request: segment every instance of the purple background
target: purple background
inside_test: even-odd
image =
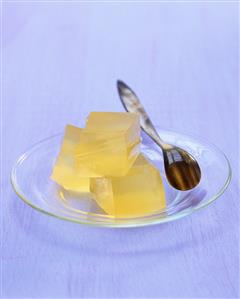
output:
[[[237,29],[238,3],[93,3],[25,3],[20,1],[15,3],[3,2],[3,100],[4,166],[1,181],[4,193],[1,203],[3,213],[3,249],[1,253],[3,265],[3,298],[46,298],[155,297],[161,298],[172,297],[236,298],[238,291],[238,205],[237,160],[238,96],[238,38]],[[227,153],[233,167],[233,180],[227,192],[216,202],[208,208],[173,223],[137,229],[97,229],[61,221],[41,214],[27,206],[14,194],[9,181],[9,175],[12,164],[23,151],[37,141],[62,130],[67,122],[81,126],[90,110],[122,110],[116,91],[115,82],[117,78],[123,79],[135,89],[145,104],[155,123],[161,126],[204,136],[215,143]]]

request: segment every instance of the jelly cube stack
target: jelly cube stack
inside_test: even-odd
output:
[[[81,129],[70,125],[66,126],[65,132],[60,151],[53,169],[51,178],[64,188],[73,191],[80,193],[92,193],[97,203],[106,213],[115,217],[134,217],[141,216],[164,209],[166,205],[163,185],[159,171],[144,155],[140,153],[140,128],[139,115],[132,113],[102,112],[92,112],[88,117],[85,128]]]

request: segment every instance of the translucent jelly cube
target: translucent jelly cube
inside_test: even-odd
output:
[[[128,172],[139,154],[140,140],[140,127],[139,116],[134,113],[102,112],[91,112],[87,120],[86,127],[81,133],[81,139],[77,151],[77,157],[79,165],[84,165],[100,176],[123,176]]]
[[[86,129],[81,131],[81,140],[77,147],[77,162],[79,167],[86,169],[97,175],[94,176],[121,176],[125,175],[133,164],[137,157],[139,153],[140,141],[138,140],[133,144],[127,146],[125,140],[125,135],[113,132],[104,132],[99,133],[94,131],[89,131]]]
[[[101,208],[108,214],[117,217],[134,217],[141,216],[157,212],[165,208],[166,204],[164,188],[160,174],[157,168],[141,154],[140,154],[126,176],[121,177],[101,178],[91,178],[91,190],[95,196],[96,201]]]
[[[81,133],[82,129],[69,125],[65,128],[65,133],[59,154],[56,162],[54,166],[51,178],[67,190],[73,190],[77,192],[90,192],[90,181],[89,177],[85,175],[84,171],[87,172],[86,170],[80,170],[76,162],[76,147],[80,140]]]
[[[65,168],[60,168],[56,167],[51,178],[55,181],[65,189],[71,191],[82,193],[89,193],[90,191],[90,178],[77,177],[75,172],[69,171]]]
[[[87,118],[86,129],[93,131],[98,131],[100,134],[106,132],[117,132],[125,137],[125,141],[127,145],[130,145],[137,142],[135,141],[140,139],[140,124],[139,115],[135,113],[107,112],[91,112]]]

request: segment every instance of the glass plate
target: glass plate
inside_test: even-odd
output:
[[[65,191],[49,178],[57,155],[59,151],[63,134],[58,134],[43,140],[36,144],[22,155],[13,167],[11,175],[11,181],[14,189],[20,198],[32,207],[43,213],[62,219],[82,224],[110,227],[130,227],[161,223],[172,221],[191,214],[201,208],[206,207],[220,196],[226,189],[231,179],[231,170],[229,162],[226,156],[215,146],[202,139],[166,130],[158,129],[160,136],[167,142],[178,146],[186,150],[196,158],[200,165],[202,173],[202,177],[199,185],[195,188],[189,191],[180,191],[173,188],[168,184],[165,176],[162,156],[161,151],[153,141],[148,136],[143,133],[141,150],[158,168],[162,176],[165,188],[167,203],[167,209],[156,211],[156,213],[147,215],[143,217],[125,218],[115,218],[104,213],[96,204],[90,195],[86,194],[80,198],[76,194]]]

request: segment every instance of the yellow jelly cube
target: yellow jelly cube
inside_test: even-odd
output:
[[[87,169],[97,176],[123,176],[127,173],[139,154],[140,142],[138,139],[135,144],[128,145],[127,147],[124,134],[121,134],[113,132],[103,132],[99,133],[94,131],[89,131],[86,129],[81,131],[81,138],[80,142],[77,146],[76,153],[77,151],[76,157],[79,168]],[[91,175],[92,177],[95,175]]]
[[[69,125],[65,128],[65,133],[59,154],[56,162],[54,166],[51,178],[67,190],[72,190],[78,192],[90,192],[90,180],[88,176],[84,176],[83,171],[78,169],[79,167],[76,162],[76,145],[80,142],[81,130],[82,129]]]
[[[51,178],[64,188],[64,189],[73,191],[86,193],[90,192],[90,178],[81,177],[77,176],[77,172],[65,165],[56,165],[54,168]]]
[[[139,117],[136,113],[100,112],[91,112],[87,121],[86,128],[82,130],[80,141],[77,147],[77,157],[78,165],[85,169],[89,169],[98,176],[122,176],[127,173],[139,154],[140,142],[140,128]]]
[[[106,132],[112,132],[116,133],[117,132],[125,137],[125,141],[128,146],[135,143],[140,139],[140,122],[139,115],[135,113],[117,112],[91,112],[87,119],[86,128],[87,130],[96,131],[100,134]]]
[[[165,208],[166,204],[164,188],[160,174],[157,168],[141,154],[140,154],[126,176],[121,177],[101,178],[91,178],[91,189],[95,196],[95,200],[104,211],[108,214],[117,217],[134,217],[141,216],[157,212]]]

